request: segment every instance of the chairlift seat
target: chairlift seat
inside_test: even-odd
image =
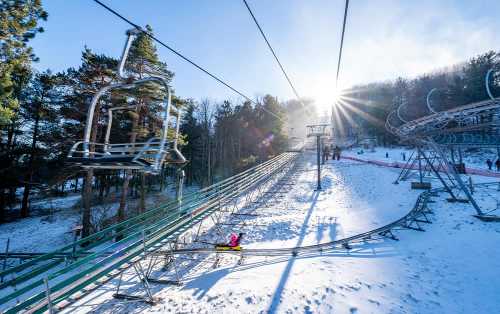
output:
[[[135,155],[126,156],[122,156],[110,155],[112,156],[98,157],[70,157],[66,160],[69,162],[83,165],[102,164],[116,163],[119,164],[131,164],[139,162],[146,164],[150,163],[145,159],[141,158],[134,161]]]
[[[75,144],[68,155],[67,162],[79,165],[84,168],[109,169],[130,169],[141,170],[158,173],[159,169],[158,165],[164,162],[178,166],[185,164],[186,160],[182,154],[174,147],[167,148],[161,152],[160,144],[160,140],[156,138],[152,138],[148,142],[142,143],[126,143],[112,144],[92,143],[88,145],[94,145],[94,151],[87,154],[82,141]],[[166,145],[170,146],[171,142]]]
[[[112,156],[98,157],[68,157],[67,162],[79,165],[83,168],[110,169],[147,169],[153,166],[153,162],[147,160],[143,158],[135,159],[134,155],[125,156],[121,156],[111,155]]]

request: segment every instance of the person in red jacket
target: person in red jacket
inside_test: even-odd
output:
[[[234,232],[230,235],[230,239],[228,243],[221,243],[215,244],[216,248],[219,249],[228,249],[226,248],[233,249],[239,249],[240,242],[244,233],[239,233],[237,236]]]
[[[243,235],[243,233],[239,233],[237,236],[235,233],[232,233],[230,239],[229,246],[232,247],[236,247],[240,245],[240,242]]]

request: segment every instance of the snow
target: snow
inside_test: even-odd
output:
[[[407,161],[413,151],[411,148],[403,147],[376,147],[370,148],[359,148],[357,147],[342,151],[342,156],[350,156],[370,160],[376,160],[390,162],[404,162],[403,157],[404,152]],[[389,155],[386,158],[386,152]]]
[[[49,252],[53,250],[57,247],[62,246],[73,241],[72,228],[78,224],[79,216],[73,212],[66,212],[56,215],[27,218],[14,222],[0,225],[0,239],[1,251],[4,252],[7,241],[10,238],[9,252]]]
[[[213,268],[214,255],[191,261],[187,255],[177,260],[183,275],[182,287],[152,284],[152,291],[158,302],[152,306],[138,302],[124,302],[112,298],[118,280],[114,279],[65,310],[71,312],[126,313],[189,313],[193,312],[240,313],[498,313],[500,306],[498,291],[500,287],[500,224],[482,222],[472,217],[473,209],[469,204],[446,202],[443,192],[430,206],[436,212],[431,218],[433,223],[424,225],[426,232],[403,230],[395,232],[400,241],[387,240],[362,244],[346,251],[291,257],[247,257],[240,266],[237,256],[224,256],[218,268]],[[283,198],[254,209],[245,209],[260,216],[246,219],[253,227],[245,227],[246,236],[242,243],[243,248],[269,247],[277,248],[326,242],[382,226],[402,216],[410,210],[415,202],[419,192],[409,189],[409,183],[391,184],[400,170],[345,160],[329,162],[323,171],[323,192],[314,192],[315,183],[314,156],[309,155],[294,187]],[[121,288],[130,293],[144,293],[134,275],[127,273]],[[487,194],[499,196],[498,188],[492,187],[487,190],[479,188],[474,192],[480,202],[487,202]]]
[[[357,147],[345,150],[341,153],[344,156],[354,157],[359,159],[381,161],[391,163],[399,163],[404,164],[414,151],[412,148],[406,147],[385,147],[378,146],[366,149]],[[499,157],[496,149],[482,148],[470,148],[462,151],[463,161],[468,169],[469,168],[484,170],[488,170],[486,160],[489,159],[494,163]],[[493,163],[493,167],[490,173],[499,173],[495,170],[495,166]],[[455,151],[455,157],[458,161],[458,153]],[[403,160],[403,152],[405,155],[405,160]],[[385,157],[387,153],[389,157]]]
[[[40,212],[45,214],[38,216],[21,219],[8,223],[0,224],[0,251],[5,252],[8,239],[10,239],[9,248],[9,252],[26,252],[45,253],[73,242],[74,238],[73,228],[81,224],[81,213],[80,206],[77,206],[81,198],[81,193],[72,193],[62,197],[54,197],[33,201],[30,205],[32,212]],[[118,195],[109,196],[110,202],[92,207],[92,221],[94,225],[103,228],[103,222],[116,215],[117,210],[119,206],[118,199]],[[147,207],[152,208],[163,202],[174,197],[176,191],[172,186],[168,186],[162,193],[152,193],[146,196],[146,201]],[[200,188],[197,186],[184,187],[184,193],[190,193],[195,191]],[[128,204],[129,211],[137,207],[137,200],[130,200]]]

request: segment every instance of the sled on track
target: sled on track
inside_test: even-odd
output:
[[[241,246],[237,245],[239,246],[232,247],[227,245],[216,245],[215,248],[218,251],[241,251]]]

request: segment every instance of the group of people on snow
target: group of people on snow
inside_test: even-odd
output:
[[[322,162],[325,163],[330,157],[331,154],[332,156],[332,160],[340,160],[341,151],[340,147],[336,146],[334,148],[333,144],[329,145],[325,144],[324,146],[323,144],[322,155]]]
[[[488,170],[492,170],[493,162],[491,159],[487,159],[486,161],[487,167],[488,165]],[[496,171],[500,171],[500,157],[498,157],[494,164],[495,164],[496,168]]]

